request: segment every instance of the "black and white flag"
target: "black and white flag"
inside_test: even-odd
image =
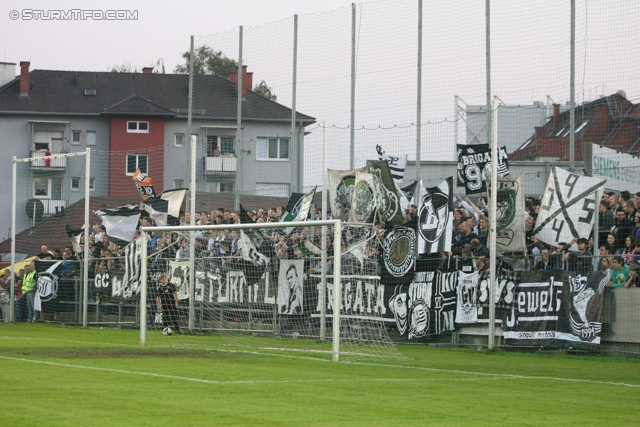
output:
[[[353,194],[351,204],[351,209],[349,218],[349,222],[358,223],[366,223],[372,221],[377,207],[375,193],[375,179],[373,175],[365,172],[358,172],[356,175],[356,179],[353,190]]]
[[[598,206],[606,179],[586,177],[575,174],[553,166],[541,204],[534,232],[538,240],[554,246],[561,242],[567,243],[576,238],[589,238]]]
[[[402,209],[399,196],[387,161],[368,161],[370,172],[374,178],[374,191],[376,199],[377,208],[377,212],[379,220],[392,225],[399,225],[403,223],[404,219],[402,213]]]
[[[329,195],[329,201],[332,212],[333,219],[348,220],[350,214],[352,198],[357,172],[364,172],[365,168],[351,170],[336,170],[328,169]]]
[[[138,294],[140,290],[141,282],[140,283],[141,275],[142,256],[141,252],[142,244],[146,244],[142,237],[138,237],[125,247],[124,253],[125,271],[121,285],[112,290],[112,296],[118,296],[126,299],[134,296]]]
[[[457,144],[458,166],[457,187],[465,187],[467,194],[474,194],[486,191],[486,181],[489,176],[491,160],[491,152],[489,144],[474,144],[470,145],[464,144]],[[504,177],[509,174],[506,146],[498,148],[498,176]]]
[[[497,206],[497,210],[496,221],[497,225],[496,248],[498,252],[505,252],[524,251],[526,243],[525,221],[524,198],[524,191],[522,174],[514,174],[504,178],[498,177]]]
[[[68,236],[71,238],[72,242],[73,251],[76,253],[82,253],[82,248],[80,244],[82,238],[84,233],[84,226],[80,229],[72,229],[67,222],[65,226],[66,231]]]
[[[178,295],[178,299],[182,300],[184,299],[188,299],[190,294],[190,289],[189,282],[190,278],[189,261],[179,261],[169,260],[169,271],[167,279],[175,285]]]
[[[63,266],[63,261],[59,260],[54,261],[44,260],[34,260],[36,275],[36,291],[34,299],[34,309],[38,311],[42,311],[41,302],[49,301],[57,297],[58,283],[58,278],[60,277]]]
[[[407,157],[406,155],[400,156],[394,156],[386,154],[380,145],[376,145],[376,149],[380,162],[385,160],[388,162],[390,171],[394,182],[398,185],[402,185],[404,178],[404,174],[406,167]]]
[[[458,274],[457,299],[457,306],[455,322],[458,323],[477,323],[478,319],[478,315],[477,311],[478,305],[478,293],[479,275],[478,271],[467,273],[460,271]]]
[[[166,190],[157,197],[148,197],[142,204],[142,208],[149,213],[150,217],[154,219],[155,223],[159,226],[174,225],[178,224],[180,214],[187,190],[185,189]]]
[[[286,207],[287,212],[282,219],[283,222],[300,221],[306,221],[309,217],[310,212],[317,187],[314,187],[309,193],[294,193],[291,195]]]
[[[441,250],[447,252],[451,250],[453,215],[453,178],[449,177],[436,187],[425,188],[421,180],[418,200],[419,204],[418,219],[418,253],[422,254],[429,253],[439,253]]]
[[[303,314],[304,305],[303,302],[303,288],[304,260],[280,260],[280,266],[278,284],[278,293],[277,298],[278,314],[299,315]]]
[[[100,210],[93,212],[102,219],[102,224],[105,228],[110,241],[123,246],[132,241],[137,227],[140,215],[140,208],[136,205],[127,205],[116,208]]]

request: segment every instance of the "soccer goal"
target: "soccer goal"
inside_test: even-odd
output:
[[[339,220],[318,221],[204,226],[142,227],[142,241],[160,233],[169,236],[174,245],[150,251],[147,245],[141,244],[141,289],[140,320],[140,345],[192,348],[214,348],[221,345],[270,351],[301,352],[331,355],[334,361],[364,357],[402,358],[386,330],[393,325],[384,319],[384,292],[375,292],[380,286],[376,258],[365,255],[369,246],[376,246],[376,232],[372,225],[347,225]],[[359,304],[354,300],[359,286]]]

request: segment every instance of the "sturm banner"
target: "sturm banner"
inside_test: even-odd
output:
[[[349,222],[358,223],[364,223],[371,222],[377,207],[375,193],[375,179],[372,174],[361,172],[356,173],[356,179],[353,188],[353,194],[351,202],[351,209],[349,218]]]
[[[554,166],[551,171],[543,198],[533,234],[542,242],[555,246],[559,243],[567,243],[574,239],[584,238],[588,239],[591,231],[606,179],[586,177],[575,174]]]
[[[466,195],[485,192],[491,165],[491,152],[489,144],[474,144],[470,145],[464,144],[457,144],[458,164],[458,168],[457,187],[465,187]],[[504,177],[509,174],[508,161],[506,146],[498,148],[498,176]]]
[[[384,266],[382,270],[382,280],[384,284],[401,283],[407,283],[412,280],[415,268],[416,244],[416,233],[414,229],[402,226],[392,227],[385,235],[382,245],[382,259]]]
[[[456,273],[444,273],[437,272],[417,272],[412,283],[408,285],[397,285],[393,294],[389,300],[389,308],[394,317],[397,328],[401,336],[406,336],[410,340],[420,339],[454,330],[454,324],[456,305]]]

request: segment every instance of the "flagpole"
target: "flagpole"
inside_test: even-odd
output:
[[[195,226],[195,219],[196,183],[196,166],[197,144],[197,137],[195,140],[191,135],[192,105],[193,99],[192,95],[193,91],[193,87],[194,37],[191,35],[190,50],[190,70],[189,91],[188,128],[188,135],[190,142],[191,153],[190,160],[190,225]],[[194,322],[195,310],[194,306],[195,272],[194,270],[195,262],[194,258],[195,254],[195,231],[190,232],[190,241],[189,245],[190,249],[189,266],[189,328],[191,331],[194,327]],[[146,239],[143,244],[147,244]]]

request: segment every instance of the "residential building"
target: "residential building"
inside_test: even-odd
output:
[[[30,62],[20,62],[19,75],[15,76],[15,63],[0,63],[0,145],[4,154],[0,169],[0,179],[5,183],[12,182],[11,158],[43,157],[49,154],[74,153],[91,149],[90,182],[93,196],[115,201],[138,196],[132,177],[137,169],[151,177],[156,194],[167,189],[189,186],[191,157],[187,128],[189,75],[153,73],[151,68],[144,68],[142,73],[132,73],[30,70]],[[242,80],[241,134],[237,134],[238,89],[236,76],[199,75],[194,79],[193,114],[190,137],[197,142],[196,167],[197,191],[285,196],[303,188],[304,128],[314,122],[314,118],[300,113],[295,113],[295,130],[292,134],[292,109],[252,92],[252,75],[244,66]],[[38,199],[43,203],[45,216],[82,199],[85,176],[84,162],[67,159],[52,159],[19,164],[16,233],[27,228],[31,221],[25,210],[29,200]],[[0,239],[10,236],[11,204],[9,184],[5,185],[7,198],[0,208]]]

